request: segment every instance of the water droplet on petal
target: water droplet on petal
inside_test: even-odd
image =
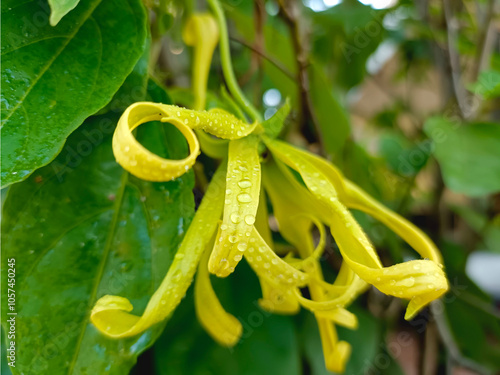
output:
[[[252,186],[252,185],[251,181],[245,180],[238,182],[238,186],[241,188],[248,188]]]
[[[239,223],[241,220],[241,218],[239,214],[237,213],[232,213],[230,216],[231,221],[235,224]]]
[[[252,201],[252,197],[248,194],[247,193],[243,193],[238,195],[237,200],[241,203],[248,203]]]
[[[255,217],[252,215],[249,215],[245,216],[245,223],[249,225],[253,225],[255,222]]]

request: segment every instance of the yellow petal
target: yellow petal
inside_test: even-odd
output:
[[[169,122],[178,128],[186,138],[188,143],[190,152],[189,156],[181,160],[168,160],[160,157],[149,151],[134,138],[132,131],[140,125],[149,121],[157,121],[167,117],[163,105],[152,103],[136,103],[127,108],[119,121],[113,137],[113,152],[118,163],[129,172],[138,177],[150,181],[167,181],[178,177],[185,173],[194,164],[199,153],[199,143],[193,131],[179,118],[169,118]]]
[[[284,286],[280,283],[274,282],[267,278],[259,277],[263,296],[263,298],[259,300],[259,305],[265,310],[273,313],[282,314],[296,314],[300,309],[299,303],[293,291],[293,289],[288,286]]]
[[[305,153],[281,142],[274,141],[267,143],[272,152],[289,166],[299,172],[308,188],[321,203],[330,209],[330,227],[344,259],[352,270],[358,274],[362,279],[378,288],[385,293],[398,297],[411,299],[405,318],[410,318],[429,302],[446,292],[448,288],[447,280],[439,264],[429,260],[425,267],[419,263],[417,267],[425,268],[425,272],[410,272],[414,264],[410,262],[389,267],[383,268],[370,242],[361,228],[344,205],[337,198],[342,195],[342,185],[338,184],[336,190],[331,180],[323,172],[323,168],[318,168],[317,164],[310,161],[310,157],[304,157]]]
[[[222,214],[225,165],[223,164],[216,172],[185,236],[169,269],[163,281],[151,298],[142,316],[131,314],[133,307],[126,298],[106,295],[98,300],[91,313],[91,321],[101,332],[111,337],[120,338],[134,336],[144,331],[153,325],[165,319],[178,305],[192,281],[193,276],[203,251],[208,245],[216,230],[217,222]]]
[[[228,276],[241,259],[248,245],[255,221],[259,201],[260,187],[260,163],[258,149],[259,139],[254,135],[238,140],[231,141],[229,147],[229,155],[226,180],[225,201],[223,220],[218,233],[213,251],[209,261],[209,271],[220,277]]]
[[[273,313],[282,314],[296,314],[300,308],[298,301],[291,289],[287,286],[285,287],[277,283],[269,281],[267,278],[262,278],[258,277],[261,287],[263,297],[258,302],[263,309]],[[262,188],[256,217],[255,228],[262,238],[270,247],[274,247],[268,221],[268,217],[266,195]]]
[[[384,206],[371,197],[355,184],[346,179],[345,182],[345,200],[348,207],[360,210],[379,220],[391,229],[403,239],[423,257],[434,261],[442,265],[442,258],[440,253],[435,245],[426,234],[413,224],[404,218]]]
[[[196,130],[196,134],[200,143],[201,149],[204,154],[213,159],[223,159],[227,158],[229,141],[226,139],[221,139],[215,138],[201,130]]]
[[[304,286],[308,280],[308,275],[294,268],[277,255],[262,238],[254,227],[249,240],[248,248],[245,252],[245,257],[252,268],[261,279],[266,279],[270,282],[287,287],[297,287]]]
[[[238,319],[224,310],[212,287],[208,271],[208,260],[210,253],[211,246],[208,246],[201,260],[199,265],[195,283],[195,308],[198,319],[210,336],[221,345],[230,347],[235,345],[240,339],[242,332],[242,326]],[[213,246],[213,239],[211,243]]]
[[[321,268],[317,259],[324,244],[321,239],[315,250],[310,229],[313,222],[320,228],[323,227],[314,215],[321,215],[322,207],[315,201],[307,190],[296,182],[295,178],[284,168],[279,163],[269,162],[264,167],[263,179],[264,185],[269,194],[273,207],[274,213],[279,224],[280,231],[287,240],[297,248],[301,257],[306,259],[302,263],[298,263],[307,273],[311,277],[308,286],[313,301],[303,297],[298,289],[293,289],[296,299],[305,307],[313,311],[318,324],[326,367],[329,371],[343,372],[351,351],[350,345],[343,341],[339,341],[333,321],[351,329],[357,327],[357,318],[342,307],[354,299],[367,286],[349,268],[343,265],[336,280],[339,285],[329,286],[330,295],[325,292]],[[315,309],[318,305],[322,307],[326,298],[332,298],[332,289],[335,289],[340,297],[334,304],[326,309]]]
[[[201,110],[205,108],[206,96],[206,89],[209,70],[214,50],[219,40],[219,30],[216,21],[212,15],[207,12],[202,14],[194,14],[187,20],[182,33],[183,39],[186,44],[194,47],[194,51],[193,72],[192,77],[195,100],[194,109]]]

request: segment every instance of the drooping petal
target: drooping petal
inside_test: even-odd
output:
[[[321,240],[315,250],[310,229],[313,222],[320,228],[323,227],[313,218],[315,214],[319,216],[322,209],[312,197],[308,190],[299,184],[294,183],[295,179],[289,172],[277,163],[269,163],[265,164],[263,178],[264,185],[270,196],[276,218],[283,236],[298,249],[300,256],[305,259],[299,264],[306,272],[310,278],[308,285],[312,300],[304,298],[299,290],[295,288],[293,292],[297,300],[305,307],[313,312],[317,321],[321,339],[326,369],[335,372],[343,372],[351,351],[350,345],[344,341],[339,341],[334,323],[355,329],[358,323],[356,316],[347,311],[344,307],[354,299],[367,285],[347,267],[343,265],[335,283],[339,285],[331,286],[324,282],[318,259],[319,247],[324,245]],[[339,292],[337,302],[325,309],[317,309],[317,305],[322,306],[324,300],[333,297],[326,292],[324,284],[328,285],[330,291],[335,288]]]
[[[193,14],[187,21],[183,29],[182,35],[185,43],[190,46],[194,47],[193,75],[192,73],[193,90],[195,98],[194,109],[199,110],[205,109],[207,80],[211,61],[214,50],[219,40],[219,29],[216,21],[212,15],[208,13],[202,13],[200,14]]]
[[[224,198],[223,194],[225,186],[224,178],[225,174],[225,164],[221,164],[210,183],[204,198],[194,217],[192,222],[163,281],[151,298],[142,316],[131,314],[133,307],[129,300],[123,297],[106,295],[98,300],[91,313],[91,321],[101,332],[111,337],[120,338],[133,336],[144,331],[153,325],[165,319],[175,308],[180,302],[190,285],[203,251],[207,246],[214,235],[218,221],[222,214]]]
[[[315,155],[299,150],[297,150],[302,156],[322,171],[334,186],[339,196],[340,201],[349,208],[357,209],[366,213],[379,220],[390,228],[418,252],[421,256],[442,264],[441,254],[435,245],[424,232],[406,219],[386,207],[370,196],[359,187],[351,181],[343,177],[342,173],[336,168],[325,160]]]
[[[235,345],[241,337],[243,329],[241,324],[238,319],[225,311],[212,287],[208,270],[208,260],[214,239],[213,238],[201,259],[195,281],[195,308],[198,319],[210,336],[221,345],[230,347]]]
[[[305,152],[278,141],[268,141],[267,145],[275,155],[290,167],[296,170],[301,176],[308,188],[314,195],[330,212],[330,225],[334,237],[345,260],[351,269],[367,282],[373,285],[385,293],[398,297],[410,299],[410,303],[405,318],[410,319],[422,308],[431,301],[439,297],[448,290],[447,280],[439,264],[434,261],[426,261],[425,266],[419,261],[412,261],[390,267],[383,268],[377,255],[366,235],[347,209],[338,199],[343,193],[341,187],[337,190],[330,179],[324,174],[322,169],[310,161],[308,157],[304,157]]]
[[[267,280],[269,279],[258,277],[261,287],[263,297],[258,301],[260,306],[265,310],[273,313],[284,314],[295,314],[300,310],[300,306],[296,297],[291,289],[287,286],[285,287],[277,283]],[[271,232],[269,227],[266,197],[265,189],[261,189],[261,193],[256,217],[255,228],[265,242],[272,248],[274,248]]]
[[[226,181],[225,202],[223,220],[218,233],[213,251],[209,261],[209,271],[220,277],[225,277],[232,273],[248,247],[256,216],[259,200],[261,170],[258,149],[259,139],[255,136],[251,136],[238,140],[230,141]]]

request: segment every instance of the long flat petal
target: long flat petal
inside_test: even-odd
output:
[[[229,347],[233,346],[240,340],[243,329],[241,324],[237,318],[225,311],[212,287],[208,270],[208,262],[211,246],[208,246],[200,262],[195,282],[195,308],[198,319],[204,328],[210,335],[211,337],[221,345]]]
[[[126,298],[107,295],[100,298],[96,303],[91,313],[91,321],[101,332],[110,337],[119,338],[134,336],[144,331],[153,325],[165,319],[175,308],[180,302],[190,285],[203,251],[210,242],[216,230],[217,223],[222,213],[224,200],[224,189],[225,163],[218,169],[209,185],[203,200],[195,215],[191,224],[163,281],[151,298],[142,316],[131,314],[133,306]]]
[[[251,136],[238,140],[230,141],[226,181],[225,202],[223,220],[219,230],[213,251],[209,261],[209,271],[220,277],[225,277],[232,273],[248,247],[256,217],[259,200],[261,171],[258,149],[259,139],[255,136]]]

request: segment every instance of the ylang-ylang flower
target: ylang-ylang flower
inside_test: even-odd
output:
[[[448,285],[439,251],[428,237],[410,222],[373,199],[325,159],[276,139],[290,108],[287,102],[271,119],[264,121],[247,108],[245,100],[240,98],[236,115],[217,108],[205,112],[206,83],[211,57],[219,36],[219,28],[225,27],[222,13],[218,7],[213,7],[219,24],[209,14],[195,15],[187,22],[184,34],[185,42],[194,47],[193,86],[195,99],[194,110],[159,103],[139,102],[129,107],[119,121],[113,140],[113,150],[117,160],[126,170],[140,178],[151,181],[166,181],[179,177],[192,167],[201,149],[212,157],[220,159],[220,164],[206,190],[204,197],[163,281],[151,298],[142,316],[132,314],[133,305],[125,297],[105,295],[98,300],[91,314],[92,323],[105,335],[115,338],[135,336],[168,317],[180,302],[194,278],[195,307],[198,319],[210,335],[222,345],[231,346],[237,343],[242,333],[242,324],[222,306],[211,285],[209,274],[225,277],[233,273],[243,258],[257,274],[262,290],[261,307],[274,313],[295,314],[302,307],[312,312],[317,320],[322,342],[326,368],[342,373],[351,350],[350,344],[338,339],[335,325],[356,329],[358,319],[348,309],[350,303],[371,285],[386,294],[409,300],[405,318],[410,319],[429,303],[448,291]],[[350,209],[360,210],[380,221],[406,241],[422,258],[384,267],[369,239],[352,215]],[[171,124],[180,130],[188,142],[190,154],[183,160],[166,160],[150,152],[135,140],[132,131],[143,123],[156,120]],[[344,260],[335,281],[331,283],[324,281],[319,261],[324,251],[327,226],[338,246]],[[268,197],[281,234],[294,250],[287,254],[276,254],[272,240],[264,197]],[[228,53],[227,32],[221,31],[221,54]],[[249,123],[240,112],[245,112],[254,118]],[[232,79],[228,66],[225,62],[226,79]],[[317,229],[320,238],[316,245],[313,234]]]

